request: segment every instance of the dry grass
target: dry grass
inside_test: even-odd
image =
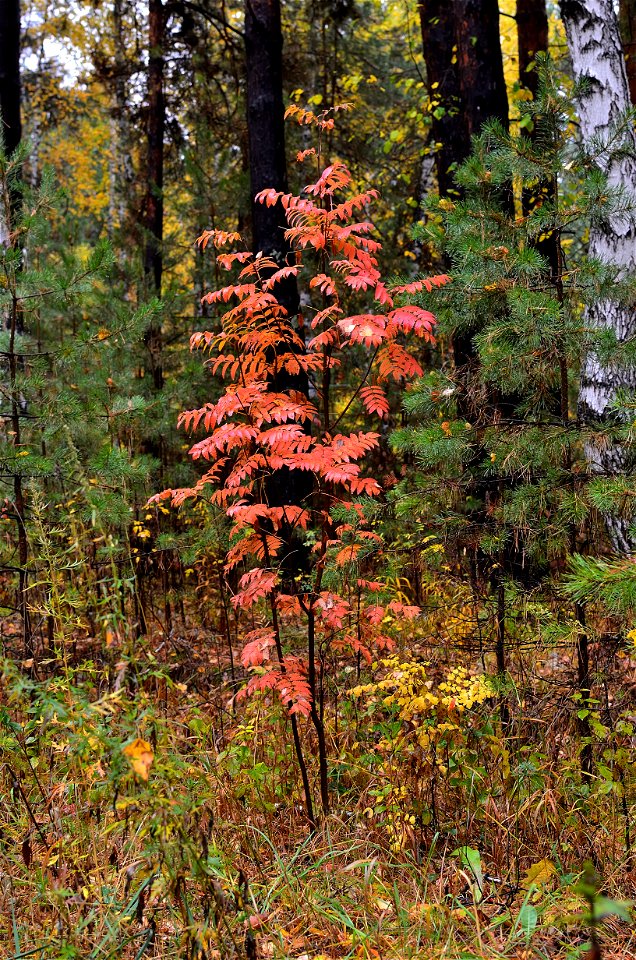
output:
[[[370,719],[354,718],[343,699],[337,731],[331,716],[334,810],[313,836],[308,834],[285,716],[265,699],[234,701],[223,671],[193,634],[178,645],[145,644],[133,657],[80,645],[75,663],[32,682],[8,664],[3,689],[1,847],[2,956],[93,960],[157,958],[422,958],[583,958],[589,953],[588,906],[576,884],[586,859],[595,862],[605,896],[628,900],[636,892],[636,863],[625,850],[625,825],[634,815],[633,782],[625,792],[581,786],[575,728],[561,689],[538,671],[529,679],[508,740],[509,759],[505,770],[489,735],[473,741],[474,770],[466,769],[459,785],[438,777],[435,821],[415,823],[402,850],[390,851],[382,802],[386,776],[368,760],[378,736]],[[636,940],[626,920],[609,915],[599,931],[604,958],[636,956]],[[121,749],[137,736],[149,742],[155,755],[148,782],[135,775]],[[456,850],[464,844],[479,852],[484,879],[481,888]],[[551,867],[534,887],[523,881],[529,868],[545,859]],[[399,776],[416,792],[418,771],[404,766]],[[498,724],[493,703],[479,717],[479,723]],[[612,695],[626,694],[620,684]]]

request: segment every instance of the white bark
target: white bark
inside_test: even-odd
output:
[[[591,150],[599,139],[609,141],[631,103],[618,21],[612,0],[561,0],[561,11],[576,80],[586,79],[589,86],[577,105],[584,144]],[[636,370],[616,364],[605,364],[590,350],[582,363],[579,399],[579,413],[582,420],[603,421],[619,390],[636,390]],[[590,230],[589,253],[591,257],[617,267],[617,278],[636,271],[636,229],[633,217],[615,213]],[[636,314],[633,308],[607,298],[586,308],[585,324],[592,329],[611,329],[619,341],[628,340],[636,334]],[[595,151],[598,165],[606,173],[610,186],[621,186],[629,192],[636,191],[636,139],[632,131],[625,134],[630,137],[635,155],[615,157]],[[597,473],[615,474],[624,472],[625,458],[622,448],[604,444],[600,446],[587,445],[586,453],[590,469]],[[629,549],[625,529],[621,532],[618,518],[607,519],[614,546],[622,550]]]

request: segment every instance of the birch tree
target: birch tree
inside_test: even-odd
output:
[[[587,83],[579,103],[580,126],[584,144],[606,176],[610,187],[623,187],[631,192],[636,185],[636,140],[631,125],[624,124],[624,115],[630,106],[629,89],[618,21],[612,0],[561,0],[561,11],[576,80]],[[607,362],[600,357],[593,342],[582,362],[579,401],[579,417],[592,427],[611,422],[613,406],[620,392],[632,392],[636,386],[636,369],[617,361]],[[591,257],[615,267],[617,280],[636,271],[636,225],[632,216],[619,209],[596,221],[590,228],[589,253]],[[585,326],[598,334],[608,331],[614,335],[619,345],[633,338],[636,331],[634,307],[606,297],[586,307]],[[602,442],[595,442],[592,433],[585,449],[588,463],[593,472],[610,476],[623,473],[627,467],[625,447],[603,435]],[[609,530],[615,549],[627,552],[633,549],[626,522],[616,516],[607,518]],[[620,128],[629,150],[600,149],[600,144],[610,145]]]

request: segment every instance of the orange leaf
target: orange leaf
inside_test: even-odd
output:
[[[146,741],[137,737],[132,743],[128,744],[123,750],[124,755],[126,756],[130,765],[134,772],[144,781],[148,781],[150,769],[152,765],[154,757],[151,745]]]

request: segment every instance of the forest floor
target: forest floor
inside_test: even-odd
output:
[[[331,811],[312,834],[308,828],[286,713],[266,696],[236,697],[230,660],[214,630],[195,627],[147,636],[127,645],[112,635],[106,643],[80,639],[34,663],[19,659],[19,624],[6,621],[1,629],[5,658],[0,716],[2,797],[0,804],[0,956],[12,959],[264,958],[306,960],[417,958],[561,958],[571,960],[636,957],[636,935],[628,902],[636,897],[636,857],[631,850],[635,807],[633,757],[611,733],[593,749],[600,759],[591,778],[581,780],[575,718],[560,706],[573,669],[571,649],[524,663],[525,685],[520,715],[503,738],[496,703],[483,704],[471,748],[465,739],[449,766],[426,767],[413,752],[400,754],[395,728],[370,717],[344,693],[348,667],[342,665],[342,701],[329,718]],[[612,671],[604,664],[609,697],[633,712],[636,658],[612,650]],[[318,795],[312,740],[305,726],[303,736],[314,793]],[[373,759],[391,730],[397,746]]]

